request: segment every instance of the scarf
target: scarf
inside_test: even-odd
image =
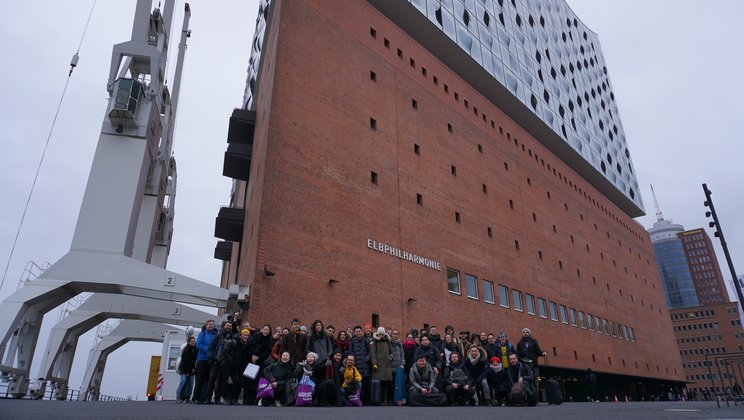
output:
[[[468,358],[470,360],[471,364],[475,365],[480,359],[481,357],[480,351],[478,355],[476,358],[473,358],[469,353]]]
[[[349,347],[349,340],[347,339],[343,340],[337,340],[336,344],[339,350],[340,349],[342,352],[342,353],[347,351]]]
[[[412,339],[405,339],[403,343],[403,345],[405,348],[409,350],[415,347],[416,344],[414,340]]]

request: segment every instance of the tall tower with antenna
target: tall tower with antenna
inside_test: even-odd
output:
[[[13,397],[24,396],[28,389],[30,368],[43,315],[79,293],[120,294],[217,307],[226,307],[228,294],[226,290],[165,269],[172,231],[173,201],[175,197],[176,164],[172,155],[173,133],[191,9],[186,5],[172,90],[165,83],[166,65],[172,37],[171,28],[176,0],[165,0],[162,8],[151,9],[151,0],[138,0],[130,40],[114,46],[106,89],[110,96],[69,252],[34,280],[7,298],[0,306],[0,358],[5,354],[0,369]]]

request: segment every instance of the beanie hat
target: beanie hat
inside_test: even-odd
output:
[[[244,334],[250,334],[250,330],[246,328],[247,329],[242,329],[241,331],[241,335]]]
[[[496,363],[500,363],[500,358],[495,356],[491,358],[490,361],[491,364]]]
[[[318,359],[318,354],[314,352],[309,352],[308,354],[307,352],[307,356],[312,356],[316,362]]]
[[[528,334],[531,336],[532,334],[530,329],[526,327],[522,329],[523,334],[525,331],[529,333]]]

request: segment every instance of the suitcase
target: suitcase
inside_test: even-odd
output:
[[[371,405],[381,405],[383,397],[382,394],[381,380],[372,379],[370,387],[370,401]]]
[[[545,389],[545,394],[548,405],[558,405],[562,404],[563,400],[562,392],[560,387],[560,383],[556,380],[552,378],[548,378],[546,382]],[[545,355],[545,363],[548,367],[548,359]]]
[[[558,405],[562,404],[563,400],[562,394],[559,382],[556,380],[551,378],[546,381],[545,394],[546,392],[546,398],[549,405]]]

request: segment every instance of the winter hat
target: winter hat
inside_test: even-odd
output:
[[[318,360],[318,354],[314,352],[309,352],[306,357],[308,356],[312,356],[315,362],[316,361]]]
[[[241,330],[241,335],[244,334],[250,334],[250,330],[246,328],[246,329]]]
[[[526,332],[525,331],[531,336],[532,334],[530,329],[526,327],[522,329],[522,333]]]
[[[491,358],[490,361],[491,364],[496,363],[500,363],[500,358],[496,356],[495,356]]]
[[[377,340],[381,339],[381,338],[389,336],[388,335],[384,327],[378,327],[377,331],[373,334],[373,337]]]

